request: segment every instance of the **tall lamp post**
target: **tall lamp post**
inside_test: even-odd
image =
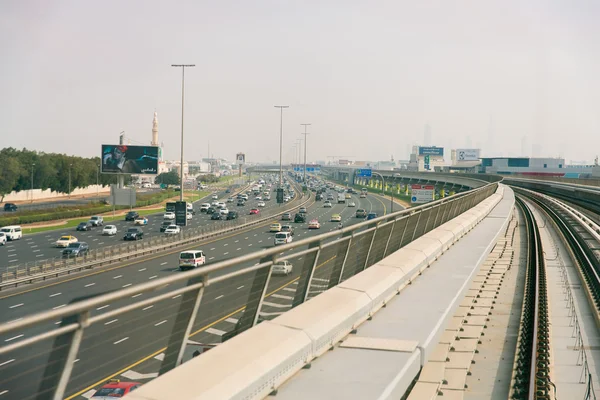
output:
[[[172,64],[171,67],[178,67],[182,68],[182,109],[181,116],[182,114],[181,123],[181,141],[180,178],[180,201],[183,201],[184,195],[184,133],[184,91],[185,69],[187,67],[195,67],[195,64]]]
[[[378,175],[381,178],[382,182],[382,195],[385,199],[385,180],[382,174],[372,171],[373,176],[374,175]],[[390,197],[390,213],[394,212],[393,211],[393,190],[391,190]]]
[[[304,136],[304,168],[303,183],[306,184],[306,158],[307,140],[307,135],[309,134],[307,131],[307,127],[311,125],[310,123],[304,123],[303,125],[305,129],[303,134]]]
[[[97,187],[97,197],[99,197],[99,175],[100,167],[101,167],[99,164],[95,166],[97,166],[97,185],[96,183]]]
[[[276,105],[275,108],[279,108],[280,110],[280,162],[279,183],[279,188],[283,187],[283,181],[282,162],[282,127],[283,113],[283,109],[288,108],[290,107],[286,105]]]
[[[32,203],[34,199],[33,191],[34,183],[34,171],[35,163],[32,163],[31,170],[31,199]]]

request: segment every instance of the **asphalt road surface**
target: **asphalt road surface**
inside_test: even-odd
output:
[[[67,393],[80,398],[87,397],[110,376],[143,382],[156,376],[183,297],[177,296],[170,299],[93,326],[86,330],[69,385]],[[1,322],[10,322],[30,314],[58,308],[77,300],[98,295],[180,272],[177,267],[179,250],[169,253],[164,253],[99,270],[87,272],[25,287],[0,297]],[[206,288],[193,331],[190,353],[195,343],[218,343],[223,335],[232,329],[242,314],[249,295],[254,274],[250,273]],[[43,342],[4,356],[0,360],[0,399],[21,399],[36,398],[35,393],[43,390],[43,376],[52,376],[58,370],[60,355],[51,352],[53,342]],[[273,246],[273,233],[268,232],[268,224],[216,239],[202,242],[192,247],[204,250],[210,263],[242,255]],[[328,221],[332,214],[341,214],[345,225],[363,221],[354,217],[358,207],[383,215],[387,202],[375,194],[362,199],[354,195],[357,208],[352,208],[344,204],[334,204],[332,208],[323,208],[323,202],[315,202],[309,208],[308,220],[318,218],[322,224],[321,230],[307,230],[307,224],[293,224],[296,230],[294,240],[301,239],[336,229],[337,223]],[[259,313],[263,319],[272,318],[290,309],[302,261],[301,257],[294,261],[295,267],[291,275],[284,277],[272,276],[268,290],[269,295]],[[310,290],[314,296],[327,286],[331,254],[322,256]],[[1,339],[5,343],[21,340],[35,334],[55,328],[62,321],[56,321],[44,326],[37,326]],[[142,299],[149,294],[140,294],[94,310],[94,316]],[[186,285],[180,283],[153,292],[159,294]],[[55,348],[66,348],[63,343],[56,342]],[[49,393],[42,393],[37,398],[45,398]],[[234,270],[250,265],[237,265]],[[201,221],[203,217],[197,216],[193,219]],[[253,207],[253,200],[247,207]]]

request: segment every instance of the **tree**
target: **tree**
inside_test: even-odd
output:
[[[19,161],[14,157],[6,157],[2,154],[2,162],[0,162],[0,201],[3,201],[5,195],[11,193],[16,185],[19,177],[20,165]]]
[[[168,172],[162,173],[158,175],[155,179],[155,183],[158,184],[176,185],[180,183],[180,181],[178,173],[174,171],[170,171]]]

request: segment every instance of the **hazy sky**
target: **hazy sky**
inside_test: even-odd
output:
[[[326,160],[328,155],[359,160],[406,159],[408,146],[423,142],[424,124],[431,124],[432,144],[448,147],[481,146],[485,155],[531,155],[531,143],[540,143],[542,155],[589,161],[600,152],[600,2],[594,0],[355,1],[351,0],[128,1],[49,1],[5,0],[0,2],[0,121],[1,147],[11,146],[86,156],[99,155],[101,143],[117,143],[120,130],[135,144],[150,142],[153,111],[158,110],[161,138],[167,159],[179,158],[181,111],[181,70],[170,67],[174,63],[196,63],[196,67],[186,72],[186,160],[207,156],[207,143],[215,156],[233,159],[236,152],[245,152],[249,161],[278,160],[279,142],[279,111],[272,106],[282,103],[291,106],[284,113],[284,159],[291,160],[293,143],[301,136],[301,123],[312,123],[308,144],[309,160]]]

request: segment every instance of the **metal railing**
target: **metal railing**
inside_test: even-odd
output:
[[[67,394],[76,394],[88,389],[96,380],[123,372],[132,359],[148,360],[159,363],[152,358],[162,353],[158,368],[161,375],[185,361],[190,337],[199,342],[210,328],[219,333],[223,341],[299,305],[376,263],[412,241],[473,207],[495,192],[498,183],[492,184],[427,204],[387,215],[284,245],[272,247],[246,255],[229,259],[184,273],[177,273],[93,297],[74,299],[69,304],[23,318],[0,326],[0,337],[13,336],[14,340],[0,342],[0,356],[12,360],[0,376],[0,390],[6,387],[15,398],[39,397],[61,399]],[[275,275],[273,265],[284,261],[296,266],[289,276],[279,277]],[[116,345],[130,338],[135,345],[127,348]],[[230,321],[229,328],[214,329],[226,321]],[[26,382],[40,383],[37,387]],[[126,334],[126,338],[112,341]]]
[[[310,194],[304,197],[301,192],[293,200],[278,209],[267,210],[259,214],[242,216],[234,220],[218,221],[213,221],[208,225],[182,230],[180,234],[169,236],[163,234],[147,235],[143,241],[126,242],[91,250],[83,256],[75,257],[57,257],[34,261],[14,266],[6,267],[5,271],[0,274],[0,290],[5,287],[10,287],[16,284],[29,282],[33,279],[38,279],[88,268],[96,267],[124,259],[129,259],[154,253],[227,233],[248,228],[306,204],[310,199]]]

